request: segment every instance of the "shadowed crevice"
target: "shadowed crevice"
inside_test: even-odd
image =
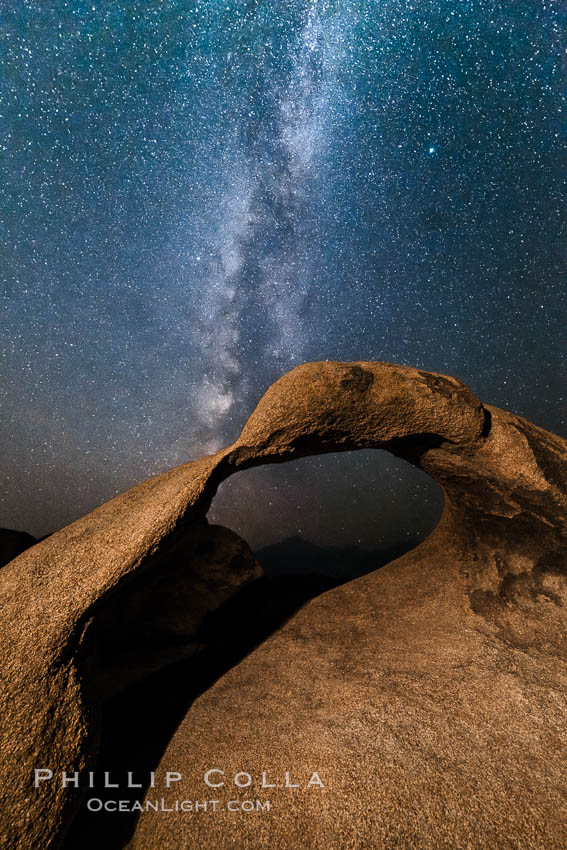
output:
[[[130,801],[143,800],[148,789],[149,775],[158,765],[177,727],[196,699],[286,622],[310,600],[333,588],[381,567],[420,544],[418,539],[373,551],[350,549],[325,549],[298,540],[284,541],[266,548],[257,554],[267,575],[244,587],[217,609],[206,615],[194,636],[195,656],[168,666],[128,687],[108,700],[104,708],[100,751],[94,771],[101,781],[105,770],[111,774],[111,782],[121,782],[119,797]],[[122,850],[135,829],[139,813],[88,812],[86,802],[91,795],[101,799],[116,799],[117,791],[97,786],[86,797],[61,850],[96,850],[103,846],[108,850]],[[122,787],[130,770],[134,775],[134,782],[143,784],[140,789]]]
[[[205,618],[195,637],[199,650],[194,657],[167,667],[128,688],[108,701],[103,714],[101,747],[94,771],[100,782],[95,789],[89,790],[61,850],[100,850],[121,850],[132,835],[138,819],[138,813],[88,812],[87,805],[88,798],[117,799],[117,790],[102,788],[104,771],[109,771],[111,782],[120,782],[119,799],[143,800],[148,787],[150,772],[157,767],[177,727],[196,699],[213,685],[225,672],[238,663],[281,626],[309,600],[341,584],[340,580],[320,575],[260,578],[247,586]],[[142,789],[126,788],[128,770],[132,772],[134,782],[143,784]]]

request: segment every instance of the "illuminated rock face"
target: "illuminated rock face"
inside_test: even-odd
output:
[[[567,443],[518,417],[481,404],[458,380],[387,363],[308,363],[283,376],[265,393],[234,446],[140,484],[19,556],[0,571],[3,648],[2,668],[4,829],[10,848],[54,847],[73,816],[80,794],[53,781],[33,788],[33,768],[84,771],[95,764],[102,690],[120,686],[126,665],[142,674],[172,660],[166,638],[151,651],[153,634],[168,635],[168,581],[175,581],[188,602],[207,564],[169,574],[164,566],[198,539],[208,539],[220,601],[260,573],[245,544],[226,530],[207,529],[205,516],[218,484],[237,469],[331,451],[381,447],[421,467],[442,485],[446,501],[441,523],[422,545],[386,567],[316,598],[195,702],[166,750],[157,773],[180,772],[184,780],[159,795],[167,799],[212,800],[202,778],[208,769],[283,777],[290,769],[299,787],[215,789],[217,799],[270,799],[270,812],[219,811],[209,816],[170,816],[152,811],[141,815],[131,848],[217,847],[563,847],[567,842],[567,826],[560,816],[564,754],[559,742],[565,733],[565,568],[567,508]],[[111,650],[117,600],[124,600],[130,632],[144,637],[113,659]],[[202,610],[196,601],[190,617],[172,606],[171,629],[193,651],[192,630]],[[147,632],[140,627],[158,587],[163,604]],[[325,786],[305,787],[315,771]]]

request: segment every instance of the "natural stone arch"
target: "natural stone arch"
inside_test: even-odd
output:
[[[54,772],[87,769],[96,751],[100,696],[97,690],[97,627],[116,593],[163,564],[183,539],[210,533],[213,558],[218,550],[214,532],[203,531],[204,518],[219,482],[238,469],[324,452],[360,448],[383,448],[420,466],[441,484],[447,500],[440,524],[421,547],[400,560],[413,571],[420,558],[429,565],[421,592],[440,593],[461,624],[471,615],[489,632],[509,641],[560,650],[561,612],[557,605],[564,590],[561,579],[565,549],[566,499],[566,447],[563,441],[510,414],[483,405],[456,379],[390,364],[324,362],[301,365],[275,383],[262,398],[236,443],[224,450],[144,482],[25,552],[0,572],[4,656],[2,660],[3,761],[10,774],[2,789],[9,797],[3,807],[6,835],[13,848],[54,847],[73,813],[78,796],[54,783],[44,783],[36,792],[30,784],[33,767],[49,766]],[[379,584],[394,608],[401,597],[393,566]],[[508,600],[517,600],[526,609],[520,618],[507,607]],[[542,599],[556,607],[540,618]],[[528,636],[520,621],[528,617],[533,625]],[[247,578],[254,575],[254,563],[249,560]]]

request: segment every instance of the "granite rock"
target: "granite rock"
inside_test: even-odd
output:
[[[72,817],[79,795],[50,782],[35,790],[30,780],[33,767],[83,771],[95,761],[102,690],[120,685],[120,678],[101,676],[101,655],[112,653],[112,640],[104,625],[121,595],[127,607],[134,653],[145,647],[151,655],[166,630],[165,646],[171,647],[165,591],[163,608],[146,637],[140,632],[140,616],[155,576],[183,540],[204,534],[205,515],[219,483],[237,469],[331,451],[381,447],[419,466],[440,483],[446,498],[440,525],[421,546],[381,569],[316,598],[197,700],[172,739],[157,772],[181,771],[184,784],[159,796],[195,799],[212,798],[202,773],[213,766],[226,771],[226,786],[215,790],[218,799],[271,799],[271,811],[172,818],[151,812],[141,815],[131,849],[198,848],[411,847],[558,848],[566,845],[564,752],[566,684],[565,629],[565,564],[567,508],[567,443],[518,417],[483,404],[457,379],[390,364],[321,362],[301,365],[269,388],[233,446],[139,485],[16,558],[0,572],[3,648],[2,662],[3,762],[11,775],[4,827],[11,848],[55,847]],[[174,604],[170,625],[181,641],[191,643],[192,613],[186,620]],[[258,784],[264,770],[281,787],[287,770],[301,787],[263,790]],[[236,789],[230,778],[239,771],[251,773],[251,788]],[[304,787],[315,770],[326,787]],[[254,564],[247,560],[247,577],[254,576]]]

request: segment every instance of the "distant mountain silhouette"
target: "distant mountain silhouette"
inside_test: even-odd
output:
[[[342,581],[349,580],[366,574],[383,566],[416,547],[422,541],[416,536],[389,546],[368,550],[353,546],[341,548],[337,547],[322,547],[298,536],[294,536],[262,548],[254,554],[263,566],[266,577],[315,574],[327,576]]]
[[[0,528],[0,567],[8,563],[19,555],[28,548],[39,541],[28,533],[9,529]]]

